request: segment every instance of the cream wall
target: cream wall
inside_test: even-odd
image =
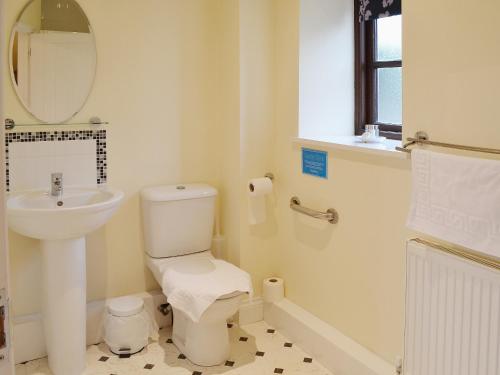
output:
[[[89,299],[125,294],[157,287],[143,264],[138,192],[143,185],[184,181],[208,181],[220,187],[227,258],[251,272],[258,293],[262,278],[276,274],[286,279],[287,297],[392,363],[402,353],[404,316],[404,243],[411,234],[404,227],[410,192],[410,160],[365,155],[346,151],[330,151],[328,182],[300,174],[300,146],[291,141],[298,135],[300,76],[300,0],[177,0],[117,1],[81,0],[97,35],[99,63],[95,88],[78,119],[85,120],[93,114],[110,121],[110,184],[126,191],[128,199],[120,212],[105,228],[89,238]],[[407,136],[422,128],[438,140],[494,147],[500,146],[499,116],[494,104],[500,93],[500,35],[486,19],[499,11],[496,0],[486,0],[472,7],[447,0],[440,2],[404,2],[404,128]],[[39,257],[35,242],[12,234],[11,245],[15,314],[39,311]],[[269,172],[276,173],[276,195],[269,200],[270,221],[260,227],[247,226],[246,179]],[[332,226],[292,213],[288,206],[291,195],[298,195],[307,206],[321,208],[334,207],[340,212],[340,224]],[[29,120],[8,85],[6,101],[7,114],[19,121]],[[22,1],[9,0],[6,12],[11,26]],[[339,9],[347,9],[352,0],[338,0]]]
[[[353,135],[354,109],[354,54],[353,1],[311,0],[301,1],[300,15],[299,66],[299,135],[304,138],[311,139],[324,139],[333,136]]]
[[[98,66],[95,84],[87,104],[75,120],[86,121],[95,114],[108,122],[108,168],[110,185],[125,191],[126,197],[122,208],[106,227],[88,237],[88,300],[143,291],[158,287],[144,265],[138,193],[143,186],[166,183],[205,181],[218,186],[218,169],[217,164],[219,140],[215,118],[213,91],[216,83],[214,56],[216,42],[213,16],[216,4],[210,0],[148,0],[144,1],[120,0],[79,0],[95,31],[98,53]],[[13,311],[15,315],[37,312],[40,308],[40,256],[37,242],[10,233],[13,298]],[[33,121],[21,107],[12,89],[10,82],[6,82],[5,114],[18,122]],[[9,31],[25,1],[8,0],[6,6],[7,27]],[[8,73],[3,64],[3,75]]]
[[[273,275],[273,254],[276,250],[277,222],[274,213],[274,196],[267,197],[268,209],[268,218],[266,223],[252,226],[248,225],[248,179],[256,177],[262,177],[268,172],[272,172],[274,167],[273,156],[275,142],[274,123],[275,110],[274,103],[275,90],[274,73],[275,46],[274,42],[275,22],[274,2],[267,0],[240,0],[240,159],[240,172],[241,176],[240,193],[240,266],[251,273],[256,294],[260,294],[263,279]]]
[[[276,244],[277,225],[273,210],[274,196],[268,199],[270,216],[266,223],[255,226],[248,226],[248,209],[247,205],[248,179],[255,177],[260,177],[273,170],[274,118],[274,15],[274,2],[267,0],[220,0],[216,20],[219,40],[217,61],[219,78],[218,103],[218,121],[222,145],[220,158],[222,217],[222,227],[225,240],[225,252],[226,258],[251,273],[256,293],[260,293],[262,279],[272,275],[272,257]]]
[[[474,145],[496,148],[500,147],[500,113],[497,109],[500,96],[500,33],[494,23],[486,21],[500,11],[500,3],[496,0],[484,0],[474,3],[473,7],[466,3],[447,0],[436,2],[430,0],[404,1],[404,44],[404,115],[405,131],[407,136],[413,135],[415,131],[426,130],[433,139],[454,143]]]
[[[253,227],[248,227],[246,199],[247,180],[272,170],[273,115],[274,22],[272,1],[209,0],[126,2],[86,0],[80,2],[95,31],[98,51],[98,66],[95,85],[87,103],[75,120],[84,121],[96,114],[108,122],[109,184],[127,192],[126,203],[106,227],[88,237],[88,299],[92,300],[137,292],[158,287],[144,265],[138,193],[143,186],[165,183],[204,181],[219,187],[226,258],[252,273],[258,294],[262,279],[272,274],[270,256],[276,231],[276,219],[271,215],[269,223]],[[37,242],[11,232],[11,244],[14,296],[13,310],[16,316],[36,312],[40,309],[40,256]],[[6,113],[18,122],[35,122],[20,105],[11,86],[7,84]],[[10,26],[23,6],[23,1],[9,0],[7,12]]]
[[[390,362],[402,353],[404,278],[404,242],[406,235],[404,224],[409,194],[409,165],[407,161],[329,150],[329,177],[327,181],[301,174],[301,145],[292,144],[292,138],[298,135],[299,82],[297,73],[299,69],[299,1],[278,0],[277,51],[276,75],[278,91],[276,97],[276,170],[280,183],[278,204],[279,240],[279,256],[275,265],[279,275],[286,280],[286,294],[289,299],[303,307]],[[299,196],[304,205],[318,209],[337,208],[341,220],[335,226],[293,213],[289,207],[289,198],[295,195]]]
[[[240,185],[241,181],[240,158],[240,44],[240,33],[239,0],[220,0],[216,18],[217,29],[220,40],[217,51],[219,58],[218,64],[219,90],[216,95],[218,99],[217,108],[217,121],[220,127],[219,134],[221,141],[221,146],[219,150],[221,185],[220,191],[221,221],[224,237],[224,257],[235,264],[240,264]]]
[[[404,305],[404,240],[412,235],[404,226],[410,193],[410,161],[405,160],[368,156],[354,152],[329,151],[329,180],[325,181],[302,175],[300,171],[300,145],[294,145],[290,140],[298,135],[299,111],[299,88],[300,14],[299,0],[276,0],[277,7],[276,42],[276,143],[275,148],[276,172],[279,179],[278,206],[279,238],[275,268],[286,281],[287,297],[332,325],[391,363],[403,352]],[[473,7],[451,1],[436,2],[426,1],[404,2],[404,58],[404,132],[408,136],[419,130],[425,130],[436,140],[492,147],[500,147],[499,114],[494,104],[500,96],[500,35],[491,23],[485,22],[489,14],[496,14],[500,7],[494,0],[478,3]],[[287,202],[292,195],[298,195],[306,205],[319,208],[335,207],[339,212],[341,221],[334,227],[291,213]]]
[[[11,298],[9,258],[7,234],[8,232],[5,211],[5,197],[0,197],[0,212],[3,212],[0,216],[0,289],[6,290],[8,298]],[[14,374],[14,365],[13,360],[12,345],[8,345],[8,349],[4,348],[3,351],[7,354],[0,363],[0,373],[5,374]],[[0,146],[0,183],[5,185],[5,146],[3,141],[5,131],[3,127],[0,131],[0,139],[2,139]],[[7,315],[6,324],[4,324],[4,330],[6,330],[6,337],[10,342],[11,322],[10,312],[7,310]],[[5,18],[4,15],[4,1],[0,0],[0,30],[4,27]],[[4,90],[0,90],[0,119],[4,119]],[[0,76],[0,85],[3,85],[6,75]],[[1,49],[4,49],[4,40],[0,40]]]

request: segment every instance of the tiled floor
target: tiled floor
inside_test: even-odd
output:
[[[241,326],[235,325],[230,325],[231,351],[230,359],[224,365],[207,368],[194,365],[185,358],[170,341],[171,329],[167,328],[160,330],[160,341],[153,343],[140,353],[128,358],[119,358],[111,354],[104,344],[89,347],[87,351],[87,369],[84,375],[132,375],[139,374],[162,375],[213,375],[217,374],[234,375],[252,375],[281,374],[306,375],[310,374],[319,375],[331,375],[331,373],[315,361],[294,344],[263,322]],[[46,359],[43,359],[16,366],[16,375],[51,375]]]

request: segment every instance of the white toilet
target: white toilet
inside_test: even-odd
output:
[[[201,184],[161,186],[144,189],[141,194],[142,201],[144,236],[147,255],[147,263],[171,304],[173,312],[173,342],[190,361],[201,366],[214,366],[225,362],[229,357],[230,350],[227,323],[227,319],[236,313],[244,296],[252,291],[250,276],[242,270],[226,262],[214,258],[210,251],[213,231],[216,191],[213,187]]]

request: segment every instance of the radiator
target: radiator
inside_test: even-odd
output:
[[[412,240],[407,243],[407,261],[404,374],[409,375],[500,375],[500,271],[457,256],[445,253],[435,248]]]

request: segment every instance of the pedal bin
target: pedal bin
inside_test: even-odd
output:
[[[155,325],[150,316],[144,309],[144,301],[137,297],[128,296],[111,299],[108,303],[104,327],[104,340],[114,354],[119,355],[131,355],[139,352],[148,345],[152,327]]]

